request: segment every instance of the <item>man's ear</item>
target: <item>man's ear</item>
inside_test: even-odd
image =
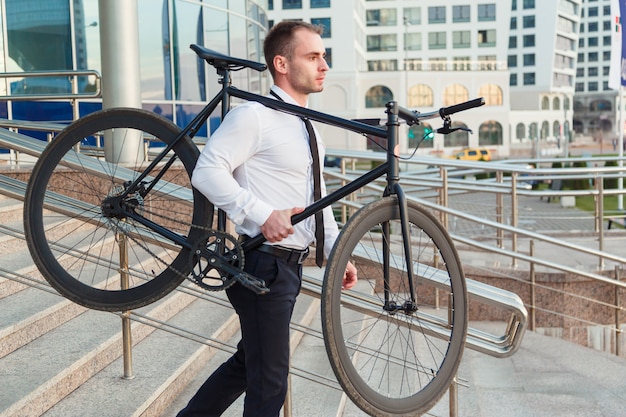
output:
[[[287,70],[287,61],[286,57],[278,55],[276,55],[273,60],[274,67],[276,72],[281,74],[285,74]]]

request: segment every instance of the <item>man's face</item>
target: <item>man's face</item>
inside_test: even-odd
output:
[[[287,62],[288,67],[287,78],[293,89],[301,94],[308,94],[322,91],[325,75],[329,68],[325,60],[325,50],[322,39],[317,33],[304,29],[298,29],[294,35],[295,45],[293,58]]]

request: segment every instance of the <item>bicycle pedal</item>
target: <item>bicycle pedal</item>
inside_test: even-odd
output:
[[[266,285],[265,281],[257,278],[245,272],[242,272],[235,275],[235,277],[239,283],[256,294],[259,295],[264,295],[269,293],[270,289]]]

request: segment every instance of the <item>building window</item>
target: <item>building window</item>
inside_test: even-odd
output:
[[[285,9],[302,9],[302,0],[283,0],[282,3],[283,4],[282,8]]]
[[[608,66],[604,66],[603,69],[603,76],[608,76],[610,72],[610,67]]]
[[[310,3],[310,7],[313,8],[329,8],[330,6],[330,0],[311,0]]]
[[[325,48],[325,59],[329,68],[332,68],[332,48]]]
[[[592,67],[588,68],[588,76],[598,76],[598,68],[596,67]]]
[[[496,46],[496,31],[492,29],[493,30],[479,30],[478,35],[477,42],[479,47],[491,47]]]
[[[385,107],[386,103],[393,100],[393,95],[391,91],[388,87],[381,85],[377,85],[369,89],[366,94],[366,108]]]
[[[403,13],[404,23],[407,24],[413,25],[417,25],[421,24],[421,8],[419,7],[414,7],[410,8],[404,8]]]
[[[397,10],[394,8],[388,8],[386,9],[377,9],[367,10],[366,15],[367,23],[366,21],[367,26],[397,26]]]
[[[591,92],[598,91],[598,82],[594,81],[588,83],[588,91]]]
[[[587,16],[590,17],[597,17],[598,15],[598,7],[589,7],[587,11]]]
[[[560,110],[560,101],[559,97],[554,97],[553,100],[553,110]]]
[[[534,28],[535,26],[535,16],[533,15],[529,15],[531,16],[524,16],[523,19],[523,28]]]
[[[548,97],[547,96],[543,96],[545,97],[542,97],[541,108],[543,110],[549,110],[550,108],[550,101]]]
[[[610,30],[611,28],[611,21],[607,21],[609,20],[603,22],[603,30],[606,31]]]
[[[368,71],[397,71],[398,67],[397,60],[372,60],[368,62]]]
[[[268,0],[268,10],[274,10],[273,1],[274,0]]]
[[[502,89],[498,85],[492,84],[487,84],[482,86],[479,90],[478,96],[484,97],[485,101],[485,105],[490,106],[501,106],[503,102],[503,96]]]
[[[583,92],[584,90],[584,83],[580,82],[577,82],[575,85],[575,91],[578,92]]]
[[[509,68],[513,68],[517,67],[517,55],[509,55],[507,60],[508,66]]]
[[[534,66],[535,64],[535,54],[524,54],[523,57],[523,65],[526,66]]]
[[[496,4],[478,4],[478,21],[496,21]]]
[[[311,21],[312,24],[318,26],[323,27],[323,31],[321,35],[322,38],[330,38],[331,36],[331,19],[329,18],[312,18]]]
[[[604,36],[603,39],[603,46],[610,46],[611,44],[611,36]]]
[[[589,48],[590,47],[595,47],[599,45],[598,38],[599,37],[591,37],[587,40]]]
[[[516,127],[516,138],[519,140],[521,140],[525,138],[525,125],[522,123],[518,123]]]
[[[382,35],[367,35],[367,51],[397,51],[397,36],[394,34],[384,34]]]
[[[606,62],[611,60],[611,52],[609,51],[604,51],[603,54],[603,60]]]
[[[517,18],[515,17],[511,17],[510,24],[510,29],[513,30],[517,29]]]
[[[404,50],[421,50],[422,46],[421,35],[421,33],[405,33],[404,36]]]
[[[515,73],[511,73],[510,76],[509,85],[512,86],[517,86],[518,82],[517,81],[517,74]]]
[[[588,55],[588,62],[597,62],[598,60],[598,53],[596,52],[589,52]]]
[[[523,81],[524,85],[535,85],[535,74],[534,72],[532,73],[524,73],[523,76]]]
[[[534,9],[535,7],[535,0],[523,0],[523,9]]]
[[[523,46],[526,47],[534,47],[535,45],[535,35],[524,35],[523,38]]]
[[[408,133],[408,148],[413,149],[419,146],[419,148],[434,148],[432,137],[434,136],[433,132],[433,128],[428,123],[420,122],[420,124],[411,126]]]
[[[433,7],[429,7],[428,9],[429,23],[445,23],[446,21],[446,10],[445,6],[437,6]]]
[[[580,63],[585,62],[585,58],[584,53],[580,52],[582,53],[578,53],[577,58],[577,62]]]
[[[482,123],[479,129],[479,145],[484,146],[501,145],[503,142],[503,132],[502,125],[498,122],[494,120]]]
[[[464,123],[453,121],[451,125],[452,128],[461,128],[461,129],[449,134],[444,136],[444,147],[467,147],[469,144],[469,133],[466,129],[468,128]]]
[[[470,48],[471,44],[471,38],[470,31],[455,31],[452,33],[453,41],[453,48]]]
[[[430,32],[429,35],[429,49],[445,49],[446,47],[446,32]]]
[[[408,95],[408,101],[407,105],[412,108],[423,107],[432,107],[434,102],[433,97],[434,97],[432,88],[425,84],[419,84],[413,86],[409,88]]]
[[[588,32],[597,32],[598,30],[598,22],[589,22],[588,25]]]
[[[458,84],[454,84],[449,86],[445,88],[443,100],[444,102],[444,106],[449,106],[460,103],[465,102],[469,100],[469,94],[467,88],[462,85]]]
[[[453,6],[452,10],[453,12],[453,21],[454,23],[463,22],[469,22],[470,20],[470,6],[468,5],[461,5],[459,6]]]
[[[583,77],[585,74],[585,69],[581,67],[578,67],[576,71],[576,76],[579,77]]]
[[[464,57],[460,56],[458,57],[454,57],[453,70],[454,71],[468,71],[472,69],[470,64],[471,64],[469,55]]]
[[[517,37],[515,36],[510,36],[509,39],[509,49],[517,48]]]

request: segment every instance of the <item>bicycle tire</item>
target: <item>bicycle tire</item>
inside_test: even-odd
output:
[[[447,232],[434,216],[416,203],[407,202],[412,246],[412,262],[417,282],[415,286],[417,311],[397,309],[394,313],[384,309],[384,292],[382,247],[383,225],[389,224],[390,264],[390,299],[400,306],[410,297],[406,277],[406,265],[400,227],[398,199],[393,195],[366,205],[353,215],[342,229],[328,261],[322,293],[322,326],[326,349],[333,370],[345,393],[359,408],[373,416],[396,416],[419,415],[431,409],[447,390],[455,377],[462,356],[467,330],[468,310],[465,280],[457,252]],[[359,278],[357,285],[352,290],[341,290],[344,272],[349,259],[357,267]],[[442,296],[434,290],[436,280],[447,295]]]
[[[33,259],[44,278],[62,295],[74,302],[92,309],[108,311],[122,311],[139,308],[154,302],[169,293],[183,281],[190,271],[190,251],[165,239],[137,221],[106,217],[102,203],[106,197],[119,194],[124,188],[124,181],[132,180],[148,166],[144,161],[146,134],[151,140],[148,150],[162,150],[180,134],[180,128],[161,116],[139,109],[118,108],[99,111],[82,118],[67,127],[48,145],[34,166],[25,197],[24,216],[26,241]],[[199,155],[198,149],[186,135],[175,143],[170,153],[178,158],[158,182],[153,179],[164,164],[160,164],[151,172],[152,190],[143,198],[138,194],[133,194],[134,210],[142,216],[183,236],[191,243],[200,239],[213,218],[213,206],[198,192],[191,187],[190,177]],[[92,145],[101,137],[114,134],[118,135],[120,148],[128,147],[142,157],[120,163],[106,162],[101,148]],[[122,283],[122,276],[129,279],[127,284]]]

